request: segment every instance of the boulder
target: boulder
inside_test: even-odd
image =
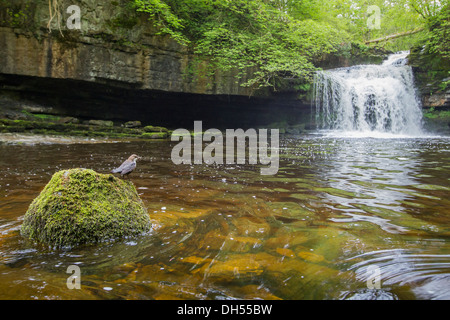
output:
[[[30,205],[21,228],[21,234],[25,237],[55,247],[71,247],[82,244],[114,240],[132,236],[138,236],[151,230],[151,224],[149,215],[132,182],[119,179],[110,174],[99,174],[92,170],[79,168],[56,172],[50,181],[39,195]]]
[[[146,132],[142,134],[141,137],[145,139],[164,139],[168,137],[168,133],[166,132]]]
[[[79,124],[80,122],[81,121],[77,118],[68,116],[69,117],[63,117],[58,120],[59,123],[68,124]]]
[[[86,123],[89,125],[104,127],[113,127],[113,121],[101,120],[90,120]]]
[[[146,126],[145,128],[144,126],[144,131],[147,132],[168,132],[168,129],[163,127],[157,126]]]
[[[124,124],[125,128],[137,128],[142,126],[142,123],[139,121],[129,121]]]

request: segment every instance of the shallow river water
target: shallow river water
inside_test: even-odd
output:
[[[167,141],[148,142],[86,143],[54,140],[47,144],[33,143],[33,139],[16,144],[0,143],[0,299],[300,299],[450,299],[450,138],[343,138],[312,134],[280,140],[280,170],[276,176],[262,176],[257,165],[174,165],[169,157],[174,143]],[[20,235],[20,227],[28,207],[57,170],[82,167],[106,173],[132,153],[144,156],[131,178],[147,207],[153,223],[152,233],[137,238],[67,249],[53,249],[29,241]],[[66,284],[70,274],[67,270],[70,265],[79,265],[81,272],[81,289],[69,289]]]

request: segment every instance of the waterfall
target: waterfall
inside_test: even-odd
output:
[[[421,135],[422,112],[420,103],[415,90],[413,75],[411,67],[407,65],[407,57],[410,52],[401,52],[390,56],[382,65],[362,65],[317,72],[314,81],[314,101],[316,108],[316,124],[319,129],[327,129],[340,131],[373,132],[414,135]]]

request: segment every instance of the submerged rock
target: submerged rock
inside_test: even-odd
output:
[[[119,179],[109,174],[100,174],[88,169],[73,169],[60,171],[54,174],[51,180],[36,199],[32,202],[25,216],[21,230],[21,234],[26,237],[53,246],[73,246],[86,243],[92,243],[123,238],[129,236],[135,236],[150,231],[151,227],[149,215],[132,182]]]

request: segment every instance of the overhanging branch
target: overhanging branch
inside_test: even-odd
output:
[[[424,28],[421,28],[413,30],[399,33],[398,33],[380,38],[379,38],[372,40],[366,41],[365,44],[376,43],[393,39],[405,36],[414,34],[420,32],[424,30]]]

